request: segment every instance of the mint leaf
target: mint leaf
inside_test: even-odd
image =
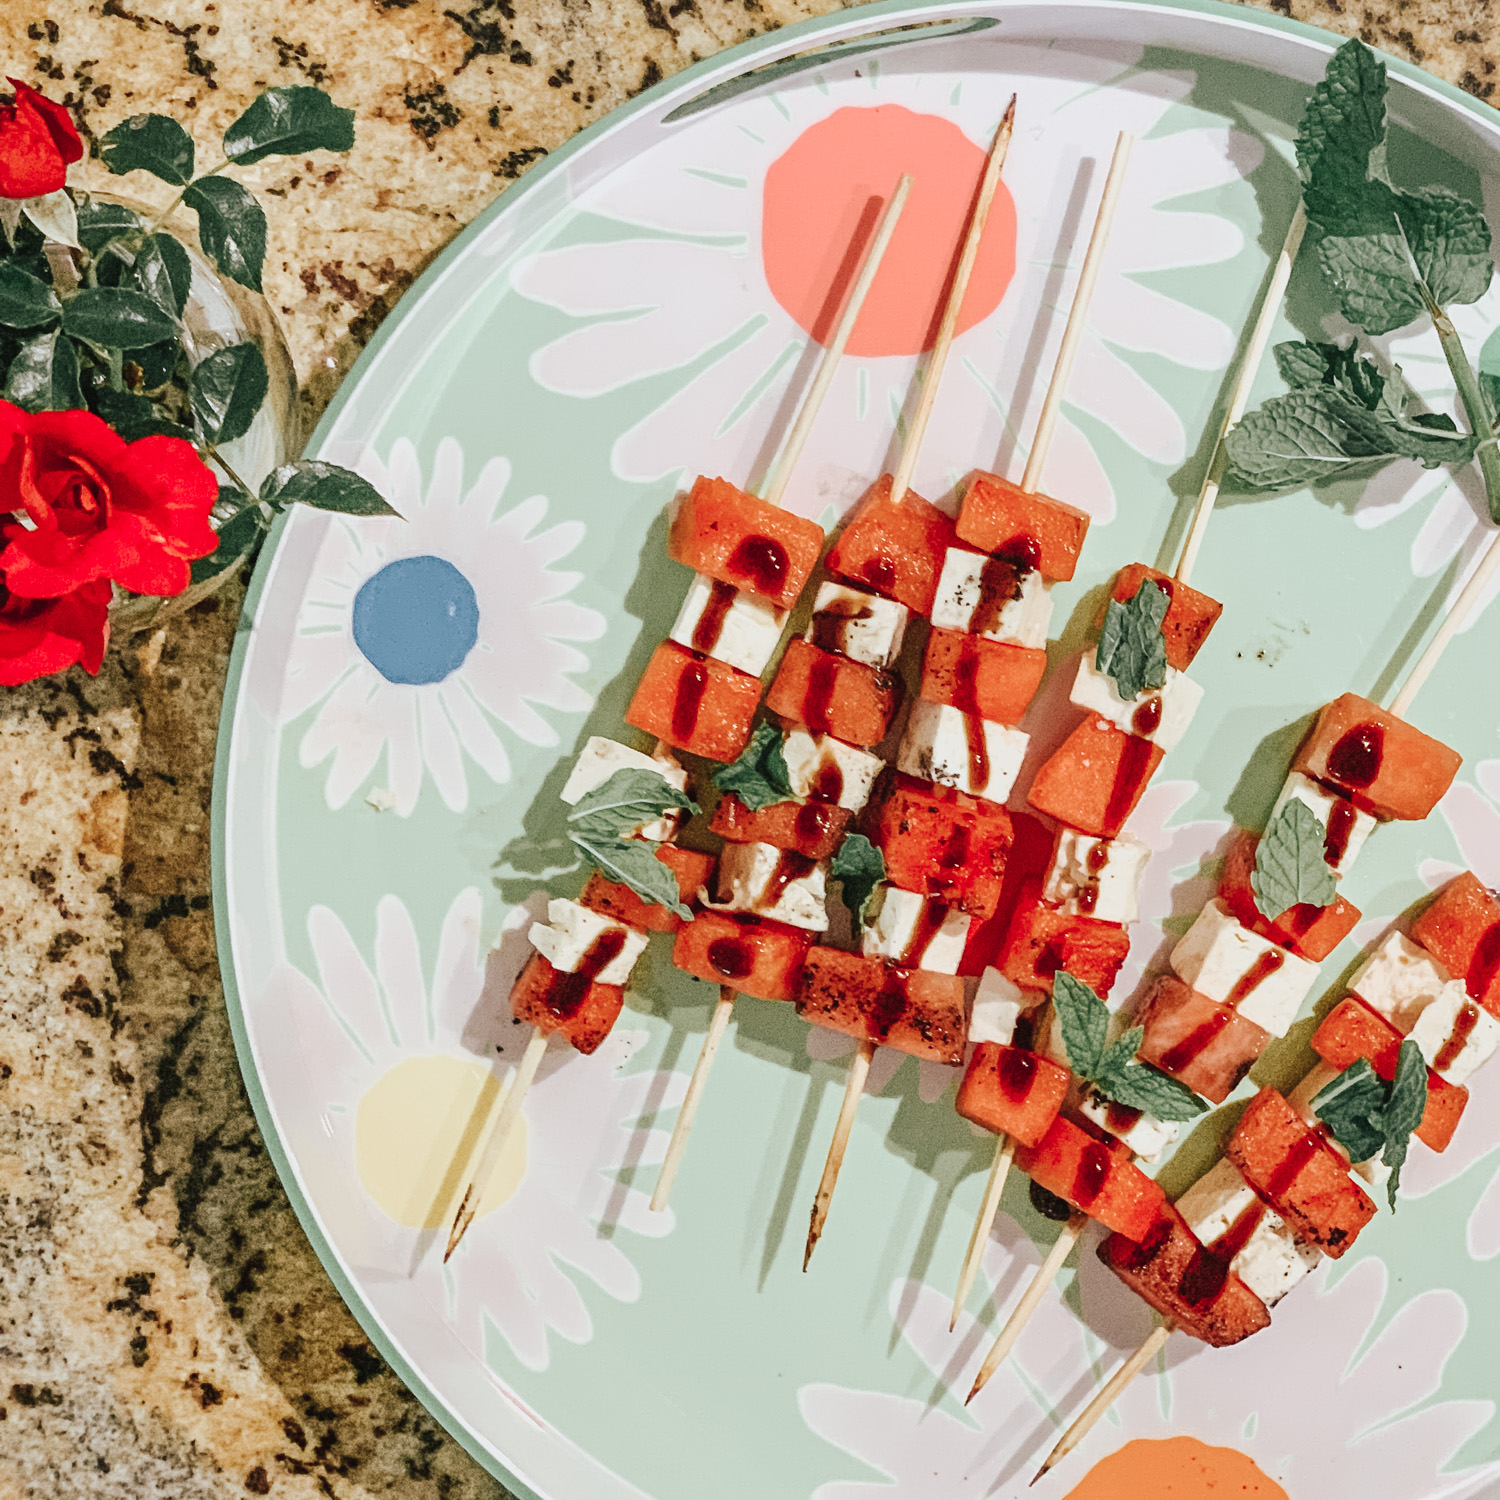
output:
[[[1358,200],[1367,179],[1384,180],[1386,173],[1386,70],[1380,59],[1361,43],[1353,39],[1334,52],[1321,82],[1314,87],[1300,124],[1296,144],[1299,173],[1304,181],[1309,214],[1316,222],[1338,210],[1349,199]]]
[[[1336,898],[1337,882],[1325,859],[1326,827],[1306,803],[1295,797],[1288,799],[1259,842],[1250,882],[1258,910],[1272,922],[1295,905],[1327,906]]]
[[[1368,1060],[1361,1058],[1331,1081],[1312,1100],[1314,1114],[1327,1125],[1355,1163],[1368,1160],[1382,1150],[1387,1141],[1384,1124],[1389,1088],[1375,1073]]]
[[[676,878],[672,871],[656,857],[657,844],[650,841],[606,838],[596,839],[585,832],[569,831],[573,842],[585,859],[598,868],[611,880],[626,885],[646,902],[662,905],[684,920],[691,920],[692,912],[681,900]]]
[[[1348,320],[1371,335],[1378,335],[1405,326],[1423,314],[1425,307],[1395,212],[1396,195],[1385,189],[1387,209],[1349,227],[1352,233],[1325,233],[1317,245],[1321,268],[1339,295],[1340,308]]]
[[[1406,1159],[1410,1136],[1420,1124],[1426,1109],[1428,1093],[1427,1066],[1417,1043],[1407,1039],[1402,1042],[1383,1121],[1385,1144],[1383,1160],[1392,1173],[1387,1185],[1389,1206],[1395,1210],[1401,1170]]]
[[[1329,344],[1313,344],[1291,341],[1274,346],[1273,353],[1280,375],[1287,385],[1294,390],[1323,384],[1330,374],[1334,357],[1339,353],[1337,346]]]
[[[1398,194],[1397,214],[1418,272],[1433,300],[1441,306],[1474,303],[1486,293],[1493,273],[1491,230],[1477,206],[1446,188],[1431,186]]]
[[[1100,1092],[1122,1105],[1149,1114],[1163,1122],[1180,1122],[1192,1119],[1208,1110],[1207,1104],[1183,1084],[1156,1069],[1132,1060],[1144,1033],[1142,1028],[1135,1027],[1110,1048],[1093,1083]],[[1117,1051],[1123,1058],[1126,1043],[1132,1056],[1119,1063],[1114,1061]]]
[[[755,731],[747,747],[735,761],[719,770],[713,777],[714,784],[720,791],[736,795],[750,811],[759,811],[765,807],[792,798],[792,788],[784,753],[783,732],[774,724],[762,723]]]
[[[603,784],[584,794],[567,813],[568,835],[576,840],[584,838],[597,842],[624,837],[643,825],[655,821],[671,810],[681,809],[695,814],[701,810],[691,798],[671,785],[657,772],[640,768],[616,770]]]
[[[1069,1066],[1074,1073],[1086,1080],[1094,1080],[1104,1055],[1109,1021],[1109,1012],[1102,999],[1087,985],[1065,970],[1058,970],[1054,977],[1052,996],[1059,1021]]]
[[[1166,683],[1167,661],[1162,625],[1170,604],[1170,595],[1153,580],[1147,580],[1125,604],[1110,600],[1096,652],[1096,669],[1114,679],[1120,697],[1128,703],[1145,690],[1160,688]]]
[[[886,867],[883,855],[863,834],[851,833],[845,838],[830,864],[829,875],[842,883],[842,900],[850,912],[856,931],[863,931],[868,906],[876,885],[885,878]]]

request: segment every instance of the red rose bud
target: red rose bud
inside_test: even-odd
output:
[[[219,490],[216,478],[187,440],[156,434],[128,443],[96,415],[83,411],[29,413],[0,400],[0,512],[26,513],[34,529],[7,528],[0,563],[9,593],[31,599],[57,599],[92,581],[111,580],[132,592],[160,596],[178,595],[189,585],[191,561],[213,552],[218,540],[208,521]]]
[[[98,672],[109,637],[108,612],[112,591],[108,581],[100,580],[86,584],[60,598],[26,599],[9,592],[0,576],[0,686],[11,687],[81,664],[91,675]],[[4,527],[0,534],[6,536],[20,527]]]
[[[14,102],[0,106],[0,198],[23,199],[54,193],[65,185],[67,166],[83,157],[83,145],[68,111],[19,80],[8,79],[15,93]]]

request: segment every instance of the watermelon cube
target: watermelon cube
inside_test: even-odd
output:
[[[644,901],[628,886],[608,880],[599,870],[591,874],[579,899],[583,906],[631,926],[650,931],[674,933],[682,926],[682,920],[668,907]],[[656,852],[656,857],[670,868],[676,878],[681,902],[690,904],[697,900],[699,891],[709,881],[715,861],[712,855],[664,844]]]
[[[899,501],[892,498],[892,476],[884,475],[865,494],[828,554],[826,565],[828,572],[858,587],[903,604],[924,617],[930,614],[947,550],[957,539],[953,521],[944,512],[909,489]]]
[[[1273,921],[1263,916],[1256,904],[1250,878],[1254,870],[1256,853],[1260,841],[1259,836],[1241,831],[1225,859],[1218,894],[1234,918],[1247,929],[1293,951],[1296,955],[1320,964],[1354,928],[1363,914],[1341,896],[1325,908],[1303,902],[1290,908]]]
[[[1091,519],[1084,511],[1038,493],[1027,493],[1001,476],[976,470],[966,489],[956,527],[959,538],[984,552],[1003,557],[1021,559],[1048,580],[1066,581],[1072,579]]]
[[[1144,1300],[1187,1333],[1216,1348],[1231,1345],[1270,1325],[1271,1318],[1265,1303],[1218,1257],[1204,1249],[1173,1204],[1165,1204],[1159,1219],[1140,1244],[1115,1233],[1101,1243],[1098,1253],[1101,1261]]]
[[[569,973],[554,969],[540,953],[533,953],[513,986],[509,1000],[515,1020],[530,1024],[545,1032],[562,1034],[579,1053],[591,1054],[609,1033],[623,1006],[624,987],[592,981],[585,973]]]
[[[813,734],[829,734],[850,744],[865,747],[876,745],[885,737],[899,702],[899,681],[893,674],[818,648],[802,638],[790,642],[766,699],[767,707],[788,720],[805,725]]]
[[[1299,1239],[1318,1246],[1334,1259],[1343,1256],[1375,1211],[1374,1203],[1350,1175],[1345,1159],[1329,1142],[1322,1130],[1310,1128],[1276,1089],[1267,1086],[1254,1098],[1229,1139],[1224,1153],[1257,1192],[1281,1215]]]
[[[1462,762],[1459,754],[1369,701],[1347,693],[1324,707],[1293,763],[1293,769],[1329,786],[1378,819],[1423,820],[1448,790]]]
[[[1361,1058],[1367,1059],[1378,1076],[1389,1082],[1394,1076],[1403,1034],[1354,995],[1343,1000],[1324,1018],[1309,1042],[1314,1052],[1332,1067],[1342,1071]],[[1430,1068],[1427,1073],[1428,1093],[1425,1113],[1414,1134],[1433,1150],[1441,1152],[1449,1143],[1469,1098],[1467,1087],[1451,1085]]]
[[[1000,952],[1008,932],[1010,917],[1022,891],[1030,884],[1041,881],[1050,867],[1055,836],[1041,820],[1025,813],[1009,814],[1012,831],[1012,841],[1004,862],[1004,873],[997,911],[989,919],[972,921],[959,973],[971,976],[982,975],[986,967],[998,967]]]
[[[677,748],[725,763],[735,760],[748,742],[760,694],[760,680],[668,640],[656,648],[627,709],[626,722]]]
[[[733,793],[721,797],[710,824],[710,830],[735,843],[761,843],[792,851],[814,860],[830,858],[837,850],[854,815],[853,811],[828,802],[780,802],[752,811]]]
[[[1035,1146],[1018,1145],[1014,1163],[1038,1185],[1126,1238],[1139,1242],[1148,1235],[1166,1201],[1164,1190],[1131,1161],[1128,1149],[1115,1150],[1060,1114]]]
[[[879,960],[819,945],[810,950],[796,996],[797,1013],[812,1023],[867,1041],[888,1045],[920,1058],[951,1064],[962,1060],[966,1033],[964,985],[959,976],[894,967]]]
[[[993,916],[1000,902],[1005,864],[1012,837],[1011,819],[1001,806],[902,777],[876,809],[870,837],[883,853],[888,881],[904,890],[937,897],[982,920]]]
[[[668,538],[669,555],[695,571],[752,593],[784,609],[792,608],[816,564],[824,543],[823,529],[814,522],[794,515],[747,494],[725,480],[699,477],[673,517]]]
[[[1054,974],[1063,969],[1102,996],[1107,996],[1130,949],[1130,935],[1120,926],[1083,916],[1066,914],[1043,904],[1039,883],[1023,892],[1016,905],[998,965],[1005,977],[1024,989],[1052,989]]]
[[[1096,837],[1112,838],[1119,834],[1165,754],[1150,740],[1125,733],[1103,718],[1092,714],[1077,727],[1037,772],[1028,795],[1032,807]]]
[[[792,1000],[814,935],[807,931],[751,915],[701,910],[678,931],[672,954],[673,963],[684,972],[756,997],[771,1000]]]
[[[1451,976],[1463,980],[1469,996],[1500,1017],[1500,903],[1472,872],[1465,872],[1449,882],[1412,924],[1411,937],[1437,959]]]
[[[1223,607],[1219,602],[1155,569],[1137,563],[1126,566],[1116,575],[1111,598],[1121,603],[1129,602],[1148,578],[1170,595],[1170,602],[1162,627],[1165,640],[1168,665],[1180,671],[1187,670],[1222,612]],[[1098,620],[1102,624],[1104,610]]]
[[[1215,1104],[1222,1103],[1244,1078],[1271,1040],[1270,1034],[1231,1007],[1202,997],[1174,975],[1161,975],[1153,984],[1135,1019],[1145,1030],[1138,1058],[1164,1071]]]
[[[1047,1133],[1063,1104],[1072,1075],[1068,1069],[1024,1047],[981,1042],[974,1049],[956,1098],[955,1109],[963,1117],[992,1132],[1011,1136],[1021,1145],[1034,1146]]]
[[[932,628],[924,655],[920,694],[927,701],[950,706],[993,723],[1012,725],[1021,719],[1039,687],[1047,667],[1047,651],[998,642],[963,632]]]

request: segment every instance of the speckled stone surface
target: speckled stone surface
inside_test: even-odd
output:
[[[257,1133],[235,1063],[212,941],[208,807],[217,715],[238,600],[232,593],[174,621],[163,640],[118,643],[98,680],[74,676],[0,698],[0,1498],[294,1496],[496,1497],[505,1494],[418,1405],[366,1341],[305,1242]],[[73,107],[83,129],[96,134],[142,109],[164,110],[187,122],[207,160],[221,131],[264,85],[311,80],[358,109],[357,147],[349,157],[266,162],[246,173],[272,215],[266,286],[295,356],[305,420],[316,416],[385,313],[450,237],[536,160],[633,93],[691,62],[762,31],[836,7],[828,0],[5,0],[0,6],[0,63]],[[1484,99],[1496,89],[1495,27],[1484,0],[1282,0],[1269,6],[1406,56]],[[95,167],[83,180],[119,186]]]

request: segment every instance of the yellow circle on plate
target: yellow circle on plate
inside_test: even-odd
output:
[[[438,1055],[408,1058],[383,1074],[359,1100],[355,1124],[356,1165],[360,1183],[384,1213],[400,1224],[419,1229],[445,1228],[451,1223],[489,1125],[498,1113],[502,1090],[491,1069],[477,1060]],[[481,1191],[477,1216],[490,1213],[515,1195],[527,1163],[527,1130],[524,1115],[517,1119],[499,1159]]]

